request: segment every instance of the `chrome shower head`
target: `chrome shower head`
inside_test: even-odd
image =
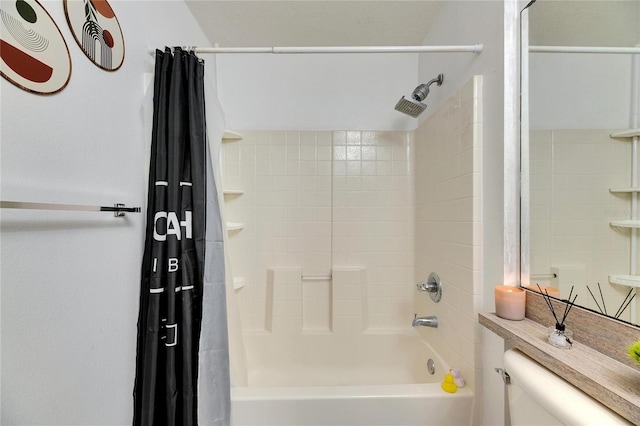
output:
[[[394,109],[415,118],[417,117],[426,109],[427,105],[423,103],[416,100],[406,98],[403,96],[397,103]]]
[[[421,102],[427,97],[429,90],[429,86],[436,82],[439,87],[443,81],[443,74],[439,74],[437,78],[433,79],[426,84],[422,84],[415,88],[412,94],[412,99],[406,99],[403,95],[394,108],[396,110],[415,118],[417,117],[426,109],[427,105]]]

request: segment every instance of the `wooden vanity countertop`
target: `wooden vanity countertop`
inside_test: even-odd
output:
[[[575,340],[571,349],[556,348],[547,342],[547,331],[546,327],[527,318],[520,321],[505,320],[492,313],[479,313],[479,323],[501,337],[511,345],[553,372],[634,424],[640,424],[640,371],[622,363]]]

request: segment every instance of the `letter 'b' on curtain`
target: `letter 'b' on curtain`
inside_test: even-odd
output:
[[[156,51],[153,124],[148,197],[145,249],[142,264],[140,304],[138,323],[136,374],[134,393],[134,425],[167,425],[186,426],[198,424],[198,355],[200,342],[203,302],[205,262],[207,170],[207,150],[204,93],[204,63],[193,54],[175,47],[175,56],[167,47],[164,52]],[[222,325],[226,334],[226,322]]]

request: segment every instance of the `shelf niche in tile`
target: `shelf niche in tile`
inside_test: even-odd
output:
[[[623,131],[611,134],[610,137],[613,138],[631,138],[640,136],[640,128],[635,128],[637,129],[630,129]]]
[[[629,287],[640,287],[640,275],[609,275],[609,282],[613,284],[623,285]]]
[[[614,188],[610,189],[610,192],[613,193],[636,193],[640,192],[640,187],[628,187],[624,188]]]
[[[242,140],[243,138],[242,134],[229,130],[225,130],[223,134],[222,141],[225,142],[230,142]]]
[[[618,221],[614,221],[610,223],[612,227],[627,228],[640,228],[640,220],[620,220]]]
[[[244,287],[245,285],[245,279],[242,277],[234,277],[233,280],[233,286],[235,290],[238,290]]]
[[[245,227],[244,223],[234,222],[227,222],[227,229],[229,233],[241,231]]]

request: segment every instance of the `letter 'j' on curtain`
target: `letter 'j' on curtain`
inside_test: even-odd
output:
[[[146,236],[142,266],[140,303],[138,325],[136,374],[134,390],[134,425],[166,425],[187,426],[201,424],[225,425],[229,422],[229,384],[226,310],[224,294],[224,268],[220,230],[220,214],[217,200],[206,199],[209,193],[213,199],[216,193],[207,147],[204,90],[204,63],[192,53],[175,48],[173,53],[167,47],[164,52],[157,50],[155,55],[154,108],[147,211]],[[208,361],[206,374],[199,376],[200,352]],[[215,368],[211,366],[211,354],[215,354]],[[206,411],[199,410],[200,404],[206,404]],[[212,328],[210,318],[218,321]]]

